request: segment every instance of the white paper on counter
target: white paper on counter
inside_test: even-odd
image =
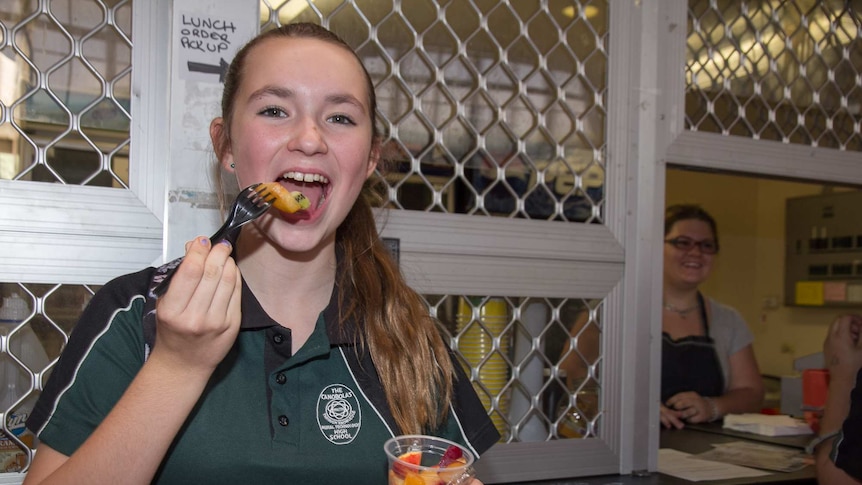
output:
[[[768,415],[753,413],[745,414],[729,414],[724,417],[724,421],[723,428],[766,436],[810,435],[814,433],[808,425],[808,424],[801,420],[785,415]]]
[[[728,479],[767,476],[771,473],[760,470],[729,464],[694,458],[690,454],[671,449],[661,448],[658,455],[658,471],[664,474],[691,481],[723,480]]]
[[[789,472],[800,470],[810,463],[810,457],[801,450],[762,443],[754,443],[747,441],[734,441],[728,443],[714,444],[712,450],[694,455],[699,459],[716,461],[772,471]]]

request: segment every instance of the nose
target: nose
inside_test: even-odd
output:
[[[328,148],[324,137],[319,127],[315,121],[309,118],[298,120],[289,136],[287,147],[291,150],[296,150],[308,155],[326,152]]]

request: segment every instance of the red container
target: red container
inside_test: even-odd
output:
[[[819,427],[821,415],[826,402],[829,382],[829,373],[827,369],[808,369],[803,371],[802,376],[802,406],[804,419],[815,433],[819,433]]]
[[[804,410],[822,410],[825,405],[828,391],[829,379],[829,373],[827,369],[807,369],[802,372],[802,405]]]

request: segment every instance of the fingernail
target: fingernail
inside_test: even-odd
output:
[[[201,237],[199,240],[200,244],[203,246],[208,246],[209,244],[209,239],[205,237]]]
[[[228,247],[230,247],[232,246],[230,242],[228,240],[224,240],[224,239],[220,241],[219,244],[222,244]]]

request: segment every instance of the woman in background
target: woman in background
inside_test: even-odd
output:
[[[717,226],[712,216],[697,205],[673,205],[666,210],[664,233],[664,267],[662,337],[661,423],[665,427],[683,428],[686,423],[702,423],[714,421],[730,413],[758,412],[763,404],[764,388],[752,346],[753,337],[745,322],[736,310],[701,294],[699,287],[710,275],[715,256],[719,249]]]

